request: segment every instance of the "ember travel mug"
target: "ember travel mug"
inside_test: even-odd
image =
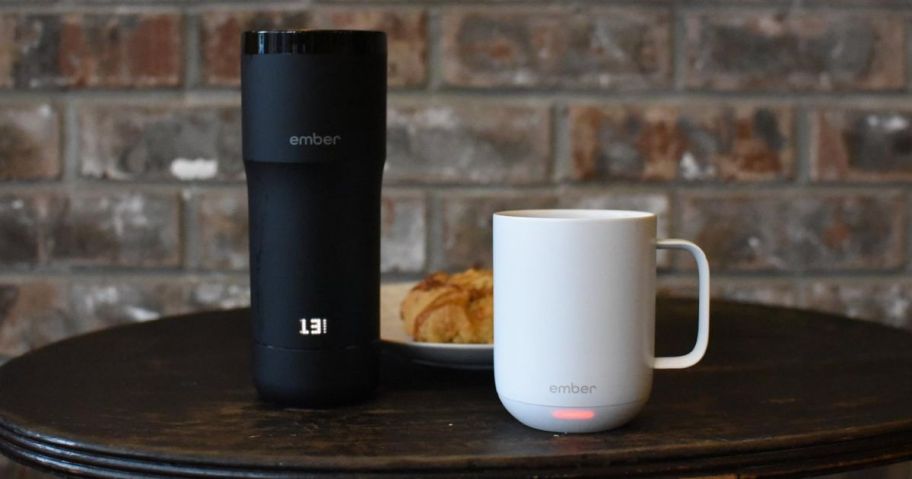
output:
[[[380,194],[386,142],[386,34],[372,31],[314,30],[245,31],[242,41],[242,87],[243,155],[247,180],[249,211],[251,301],[254,382],[261,397],[271,402],[307,407],[324,407],[352,402],[369,396],[377,386],[379,343],[379,286]]]

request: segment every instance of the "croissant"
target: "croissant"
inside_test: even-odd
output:
[[[442,272],[433,273],[413,288],[403,300],[401,304],[401,316],[406,330],[416,341],[458,343],[493,343],[493,275],[491,270],[473,268],[466,271],[452,275]]]

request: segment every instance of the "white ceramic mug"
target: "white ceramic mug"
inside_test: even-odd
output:
[[[612,210],[522,210],[495,213],[493,221],[494,313],[494,364],[497,393],[507,410],[522,423],[537,429],[558,432],[593,432],[618,427],[633,418],[642,408],[650,395],[653,368],[687,368],[697,363],[707,350],[709,330],[709,268],[705,254],[693,243],[678,239],[656,240],[656,215],[647,212]],[[699,330],[693,351],[681,357],[654,357],[656,249],[681,249],[690,252],[696,260],[699,279]]]

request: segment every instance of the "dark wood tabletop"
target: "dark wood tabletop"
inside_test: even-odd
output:
[[[819,313],[721,302],[713,304],[713,328],[708,356],[693,369],[656,372],[652,396],[643,413],[623,429],[588,435],[554,434],[528,429],[510,417],[497,400],[491,371],[457,371],[417,365],[388,352],[383,355],[381,388],[375,398],[357,406],[326,410],[281,409],[259,402],[249,380],[247,310],[194,314],[115,328],[56,343],[8,362],[0,368],[0,450],[18,461],[60,473],[92,477],[243,477],[270,478],[329,475],[374,476],[523,476],[710,475],[733,474],[749,476],[804,475],[864,467],[912,458],[912,334],[873,324]],[[695,302],[663,299],[658,302],[657,353],[672,354],[687,351],[693,339]]]

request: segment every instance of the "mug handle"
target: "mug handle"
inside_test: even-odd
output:
[[[690,253],[696,261],[698,272],[699,289],[698,312],[698,332],[696,343],[691,351],[685,355],[672,357],[655,357],[653,368],[657,369],[678,369],[691,367],[702,359],[708,346],[709,334],[709,289],[710,277],[708,261],[703,251],[694,243],[679,239],[666,239],[656,241],[656,249],[675,250],[684,250]]]

